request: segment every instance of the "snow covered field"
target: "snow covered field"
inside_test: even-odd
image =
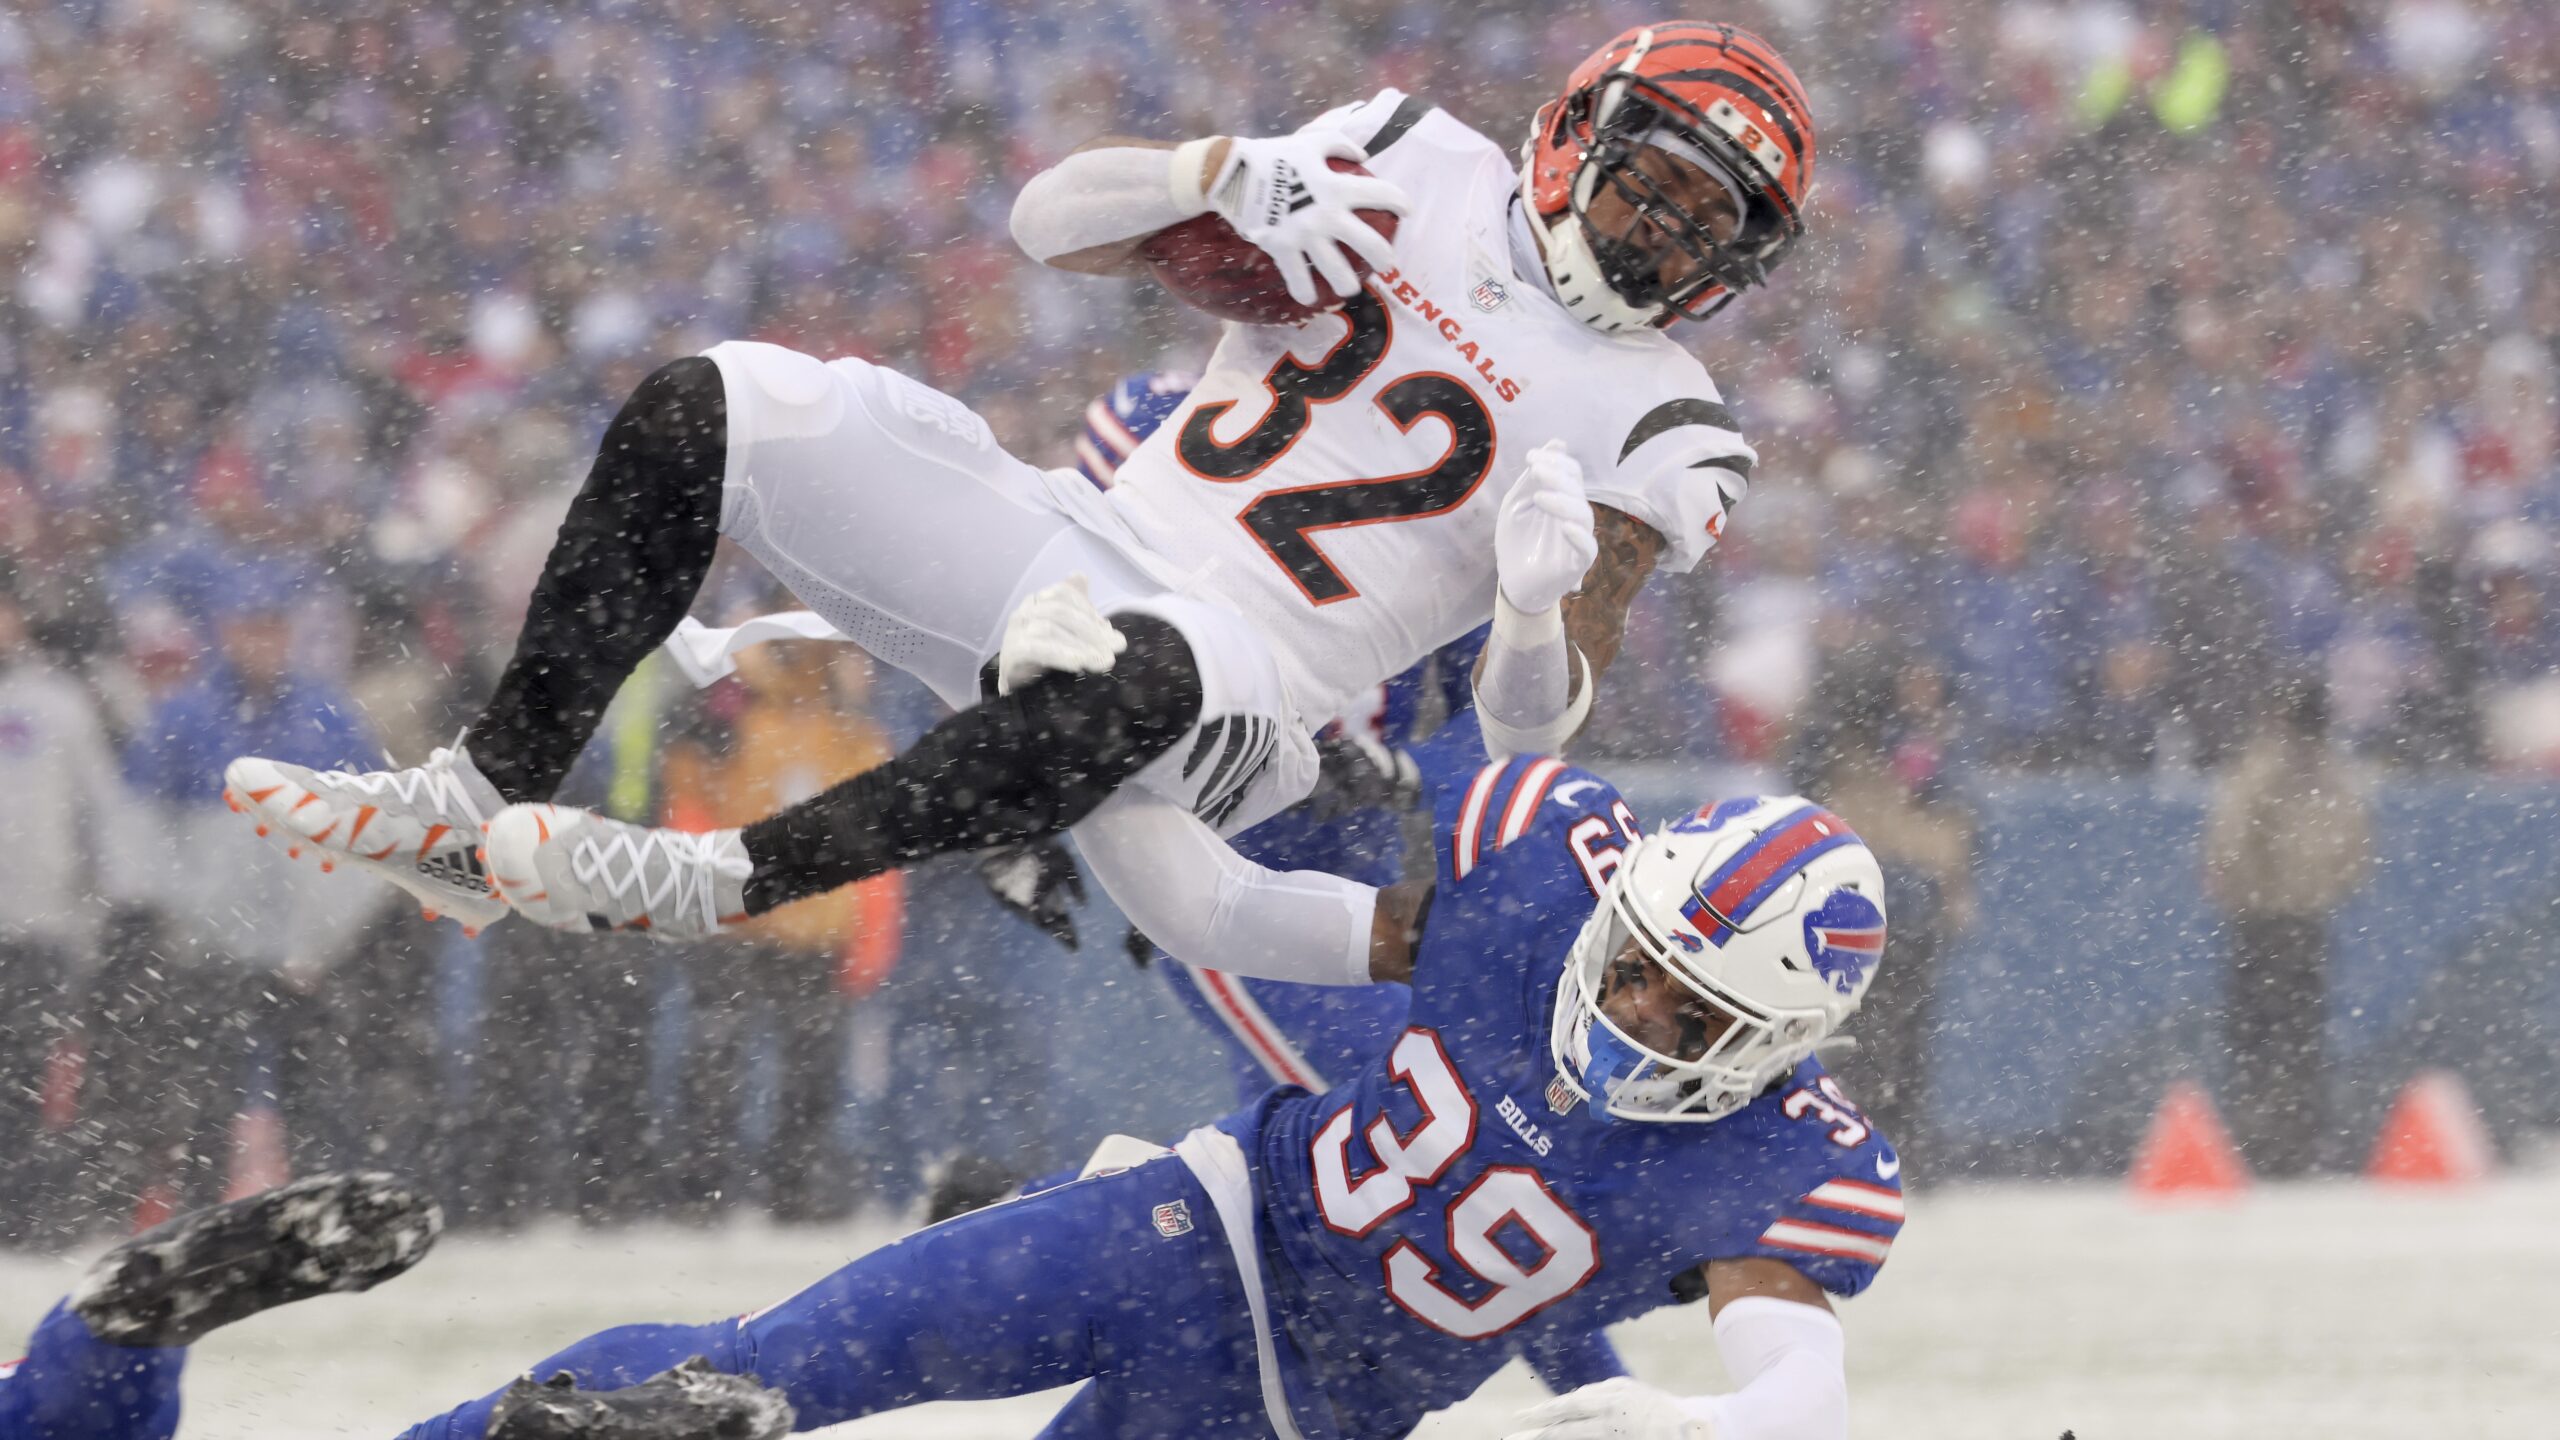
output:
[[[2114,1187],[1989,1187],[1923,1192],[1886,1274],[1870,1296],[1847,1307],[1858,1435],[1869,1440],[2051,1440],[2069,1427],[2083,1440],[2319,1440],[2550,1437],[2560,1377],[2560,1173],[2543,1172],[2460,1193],[2398,1192],[2345,1182],[2269,1187],[2228,1208],[2141,1207]],[[190,1374],[188,1436],[214,1440],[381,1434],[497,1381],[553,1346],[604,1325],[639,1319],[694,1319],[761,1306],[889,1235],[877,1224],[817,1233],[740,1226],[709,1233],[665,1229],[452,1240],[414,1274],[371,1296],[313,1302],[234,1329],[204,1347]],[[1703,1313],[1667,1311],[1619,1333],[1632,1362],[1645,1377],[1689,1389],[1722,1385]],[[888,1415],[829,1433],[837,1437],[995,1437],[1033,1434],[1057,1397]],[[7,1352],[75,1272],[65,1263],[0,1256],[0,1352]],[[1516,1371],[1420,1432],[1437,1440],[1502,1436],[1516,1407],[1541,1392]]]

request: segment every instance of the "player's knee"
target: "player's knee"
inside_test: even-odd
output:
[[[632,392],[607,428],[584,497],[599,512],[599,522],[618,534],[633,531],[660,541],[680,537],[707,550],[716,540],[726,468],[727,411],[722,376],[714,361],[691,355],[658,367]]]
[[[1014,692],[1032,727],[1039,751],[1068,762],[1058,768],[1058,795],[1065,811],[1058,823],[1071,824],[1147,763],[1170,748],[1198,722],[1205,700],[1200,665],[1183,633],[1170,623],[1150,615],[1121,615],[1114,622],[1128,644],[1109,671],[1086,673],[1050,672]]]
[[[635,390],[615,423],[628,431],[627,441],[641,456],[672,468],[697,469],[708,461],[715,476],[724,459],[727,409],[724,382],[717,364],[703,355],[679,357],[655,369]]]

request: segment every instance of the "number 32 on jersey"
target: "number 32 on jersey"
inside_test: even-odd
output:
[[[1473,1281],[1461,1289],[1409,1239],[1399,1239],[1384,1257],[1386,1290],[1397,1304],[1422,1322],[1466,1340],[1492,1337],[1567,1296],[1597,1272],[1600,1263],[1596,1236],[1529,1166],[1493,1165],[1447,1201],[1447,1234],[1451,1256]],[[1418,1027],[1405,1032],[1390,1055],[1389,1072],[1407,1087],[1423,1114],[1422,1121],[1401,1134],[1383,1113],[1370,1123],[1363,1137],[1376,1165],[1355,1175],[1353,1106],[1346,1104],[1319,1131],[1311,1145],[1319,1215],[1337,1233],[1360,1239],[1415,1205],[1474,1143],[1479,1108],[1433,1030]],[[1500,1238],[1515,1227],[1538,1257],[1525,1263]]]
[[[1497,447],[1494,425],[1484,401],[1461,380],[1443,373],[1416,373],[1387,384],[1374,400],[1400,430],[1409,433],[1426,417],[1439,417],[1451,430],[1447,450],[1424,469],[1383,477],[1346,479],[1262,492],[1236,517],[1314,605],[1325,605],[1360,593],[1316,544],[1315,531],[1420,518],[1445,513],[1465,503],[1488,473]],[[1236,484],[1261,474],[1291,449],[1312,421],[1314,407],[1346,397],[1384,361],[1394,334],[1388,310],[1375,294],[1363,288],[1344,304],[1345,335],[1313,364],[1285,354],[1264,377],[1270,407],[1260,420],[1231,442],[1216,439],[1213,427],[1237,402],[1222,400],[1197,406],[1178,434],[1177,455],[1190,472],[1212,482]]]

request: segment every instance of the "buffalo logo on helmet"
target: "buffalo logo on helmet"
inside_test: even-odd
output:
[[[1803,921],[1806,942],[1812,966],[1841,995],[1851,995],[1881,958],[1887,931],[1886,916],[1874,900],[1855,889],[1843,888],[1834,891]]]

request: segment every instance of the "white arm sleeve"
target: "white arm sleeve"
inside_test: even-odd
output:
[[[1848,1409],[1844,1331],[1835,1314],[1817,1305],[1753,1295],[1726,1304],[1713,1320],[1721,1356],[1740,1388],[1725,1395],[1689,1398],[1683,1405],[1693,1417],[1707,1421],[1716,1440],[1848,1440]]]
[[[1059,256],[1136,239],[1181,222],[1207,209],[1205,201],[1188,204],[1173,178],[1176,163],[1186,162],[1195,168],[1191,194],[1196,195],[1200,152],[1188,147],[1174,151],[1116,145],[1073,154],[1032,178],[1019,193],[1009,219],[1012,235],[1025,253],[1044,264]]]
[[[1144,936],[1185,963],[1256,978],[1324,985],[1369,984],[1369,940],[1377,893],[1374,888],[1315,871],[1276,872],[1246,860],[1183,806],[1145,791],[1128,787],[1112,797],[1070,831],[1095,879]]]
[[[1557,754],[1580,728],[1591,708],[1594,686],[1589,664],[1563,635],[1560,604],[1538,615],[1523,615],[1497,592],[1494,620],[1474,686],[1477,713],[1488,756],[1496,761],[1520,754]]]

